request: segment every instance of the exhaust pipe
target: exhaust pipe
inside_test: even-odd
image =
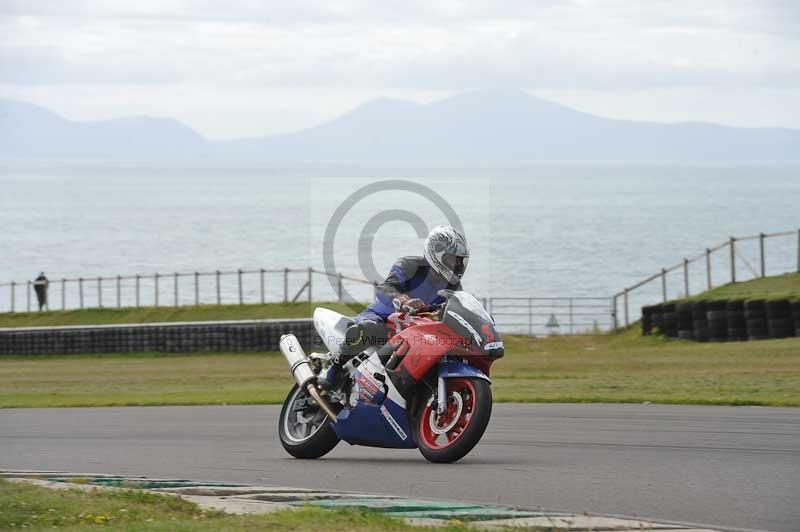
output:
[[[316,376],[300,344],[295,335],[292,334],[282,335],[279,344],[280,350],[286,359],[293,377],[301,388],[306,390],[325,412],[331,421],[335,423],[337,417],[327,401],[322,398],[316,388]]]

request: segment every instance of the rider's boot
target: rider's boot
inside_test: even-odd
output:
[[[339,353],[333,360],[330,366],[318,376],[318,383],[322,388],[330,390],[335,387],[342,373],[343,365],[371,345],[377,345],[378,339],[385,335],[385,330],[383,325],[366,319],[365,321],[351,325],[346,331],[344,341]]]

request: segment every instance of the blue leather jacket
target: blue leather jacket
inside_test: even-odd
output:
[[[395,311],[392,301],[401,294],[406,294],[410,297],[420,299],[429,305],[444,302],[443,298],[438,295],[438,291],[444,289],[461,290],[461,284],[452,285],[434,271],[423,256],[408,256],[398,259],[392,267],[388,276],[377,288],[375,301],[364,311],[359,315],[356,321],[362,321],[366,319],[385,322],[389,315]]]

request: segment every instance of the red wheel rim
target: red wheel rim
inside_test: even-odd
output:
[[[438,416],[432,402],[428,403],[423,409],[419,419],[419,431],[421,442],[427,447],[433,449],[444,449],[455,443],[464,432],[472,418],[476,404],[475,389],[470,379],[458,378],[454,379],[445,379],[448,399],[446,413],[442,416]]]

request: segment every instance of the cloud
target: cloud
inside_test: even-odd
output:
[[[53,46],[0,46],[0,83],[23,85],[51,85],[77,83],[118,84],[153,84],[177,81],[175,69],[165,63],[155,64],[130,58],[116,62],[106,63],[103,54],[92,54],[68,57],[61,48]]]
[[[236,107],[265,98],[288,98],[285,104],[270,102],[282,120],[284,108],[308,108],[306,116],[331,116],[331,105],[345,106],[364,95],[444,95],[467,89],[505,87],[584,94],[594,91],[612,93],[675,90],[717,91],[796,90],[800,85],[800,3],[793,0],[710,0],[706,2],[653,0],[647,2],[578,0],[442,1],[297,0],[293,2],[241,0],[173,0],[132,2],[108,0],[40,1],[6,0],[0,3],[0,91],[12,96],[27,91],[44,103],[65,100],[57,94],[103,94],[104,109],[110,109],[110,95],[119,95],[120,103],[157,112],[155,98],[192,93],[193,107],[203,107],[199,95],[237,96]],[[223,110],[225,102],[215,101],[206,105]]]
[[[673,2],[629,3],[558,2],[509,2],[498,8],[489,2],[392,3],[307,1],[295,3],[180,1],[127,3],[86,0],[76,3],[7,1],[2,26],[7,38],[0,54],[3,82],[20,84],[185,82],[218,85],[258,84],[262,86],[344,85],[356,83],[366,87],[429,90],[450,90],[500,85],[542,89],[623,89],[676,85],[797,86],[800,79],[795,59],[800,55],[800,39],[794,34],[762,31],[779,18],[797,18],[797,10],[792,3],[772,2],[770,11],[761,4],[718,2],[685,4],[682,9]]]

